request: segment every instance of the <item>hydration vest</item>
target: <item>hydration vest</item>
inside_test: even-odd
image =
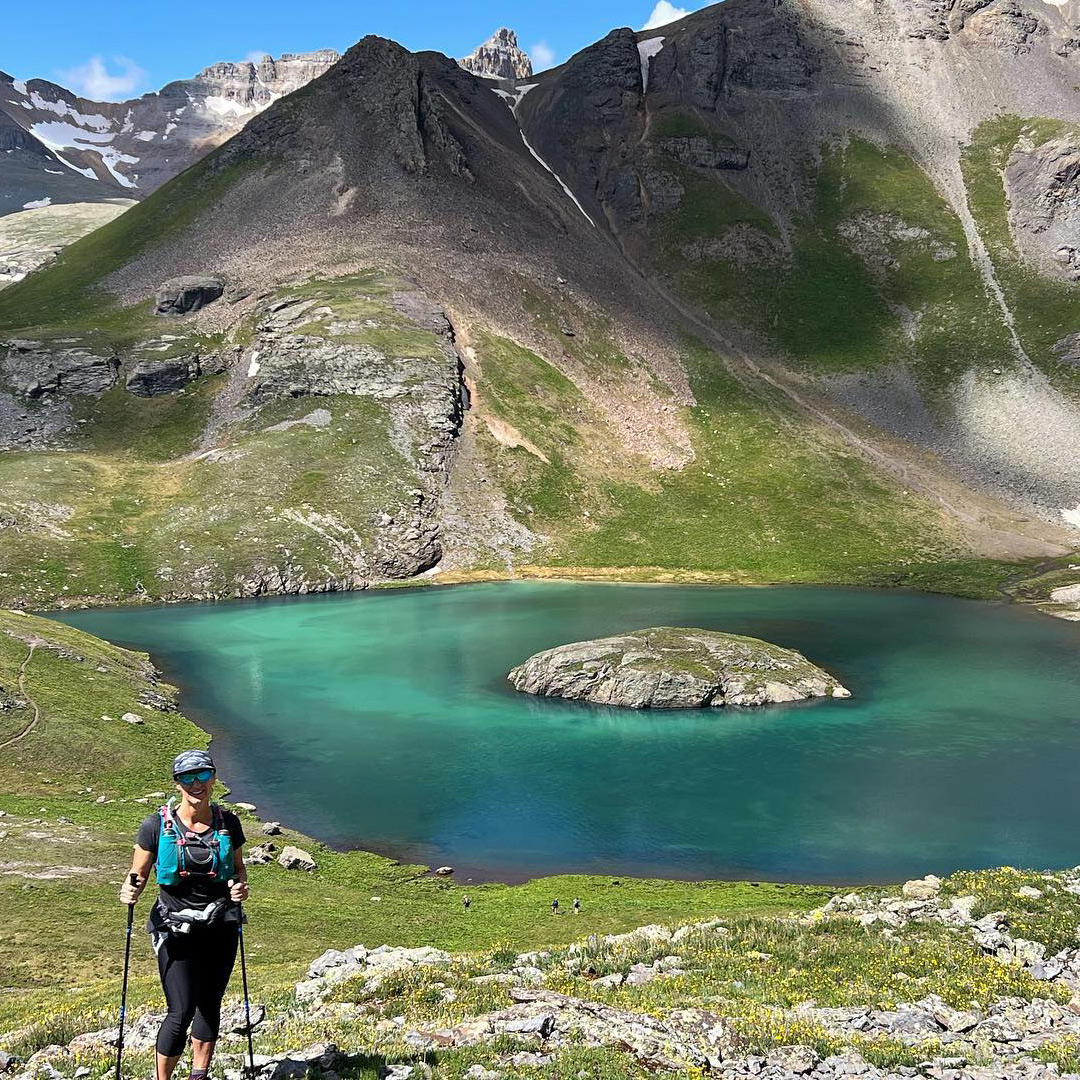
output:
[[[234,875],[234,865],[231,835],[225,826],[223,814],[217,804],[212,805],[212,822],[209,830],[199,834],[187,829],[178,818],[171,801],[159,809],[161,823],[155,869],[158,885],[174,886],[192,878],[210,879],[225,885]]]

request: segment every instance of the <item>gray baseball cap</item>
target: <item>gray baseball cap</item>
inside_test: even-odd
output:
[[[184,751],[174,759],[172,770],[174,778],[182,773],[195,771],[208,768],[217,771],[209,751],[193,749]]]

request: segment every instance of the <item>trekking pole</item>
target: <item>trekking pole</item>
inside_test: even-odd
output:
[[[250,1077],[255,1075],[251,1019],[245,956],[243,927],[244,921],[244,916],[242,904],[240,904],[239,945],[245,1013],[245,1024],[247,1036],[249,1055],[249,1066],[248,1071]]]
[[[129,967],[135,901],[128,905],[121,1004],[119,1018],[118,1050],[115,1076],[115,1080],[121,1080],[121,1065],[124,1042],[124,1034]],[[130,883],[133,888],[138,886],[138,877],[137,873],[130,873]]]

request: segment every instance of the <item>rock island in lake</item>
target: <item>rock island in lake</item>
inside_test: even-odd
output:
[[[535,654],[510,672],[508,678],[520,692],[640,709],[720,707],[727,705],[754,706],[819,697],[848,698],[851,693],[832,676],[795,651],[753,638],[708,630],[660,627],[561,646]]]

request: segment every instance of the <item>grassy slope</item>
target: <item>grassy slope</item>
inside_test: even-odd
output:
[[[1077,303],[1080,287],[1045,277],[1021,259],[1015,244],[1008,220],[1009,207],[1002,174],[1018,141],[1025,136],[1037,144],[1065,135],[1077,136],[1077,129],[1061,121],[1003,116],[986,122],[977,129],[964,155],[962,164],[972,213],[983,236],[1010,306],[1016,317],[1017,331],[1033,361],[1065,385],[1080,391],[1080,373],[1062,364],[1052,351],[1052,346],[1066,335],[1080,330]]]
[[[545,946],[554,952],[537,960],[549,989],[656,1015],[698,1004],[731,1019],[747,1053],[802,1042],[827,1055],[852,1045],[877,1065],[916,1064],[938,1050],[933,1042],[909,1049],[887,1039],[839,1038],[805,1021],[781,1018],[769,1010],[813,998],[819,1005],[894,1005],[936,993],[958,1009],[985,1004],[999,996],[1060,998],[1061,992],[983,954],[966,935],[916,923],[893,935],[845,921],[795,923],[783,917],[819,905],[829,892],[815,887],[645,881],[596,877],[553,878],[516,886],[468,886],[473,911],[461,910],[461,886],[366,853],[334,853],[288,830],[277,843],[299,842],[314,853],[320,865],[314,874],[286,872],[276,865],[252,868],[248,957],[255,997],[270,1004],[272,1022],[256,1039],[261,1053],[330,1040],[371,1055],[357,1076],[375,1078],[384,1064],[413,1057],[390,1016],[446,1027],[507,1003],[503,986],[473,982],[475,976],[507,970],[523,950]],[[39,643],[27,667],[25,694],[43,710],[39,728],[1,756],[0,901],[7,931],[0,963],[0,984],[19,992],[0,995],[0,1044],[22,1055],[114,1022],[123,940],[123,914],[115,899],[138,821],[152,808],[173,754],[181,747],[206,744],[205,734],[175,711],[160,711],[137,700],[146,689],[170,697],[170,688],[155,683],[146,659],[69,627],[0,610],[0,685],[13,697],[29,637]],[[440,946],[461,954],[435,977],[425,971],[392,977],[375,996],[348,982],[335,989],[334,1000],[362,1005],[359,1015],[309,1017],[296,1013],[289,988],[319,951],[358,943]],[[1046,944],[1050,952],[1074,944],[1080,899],[1040,873],[1007,870],[956,874],[943,886],[946,896],[976,895],[975,915],[1005,910],[1014,933]],[[715,917],[724,927],[698,930],[678,945],[682,975],[641,987],[601,988],[594,978],[668,955],[673,947],[636,937],[615,946],[590,939],[576,958],[564,946],[594,934]],[[646,1075],[616,1051],[579,1048],[562,1052],[543,1072],[520,1068],[515,1076],[609,1078]],[[136,937],[131,998],[134,1013],[162,1006],[148,946],[142,934]],[[431,1058],[441,1077],[460,1078],[469,1066],[516,1047],[499,1041],[488,1048],[441,1051]],[[551,895],[583,897],[583,914],[553,920],[547,908]],[[27,709],[0,711],[0,743],[25,725]],[[1040,1055],[1076,1067],[1076,1048],[1064,1043],[1044,1047]],[[104,1071],[109,1056],[90,1050],[60,1066],[65,1073],[80,1063]],[[252,841],[260,838],[257,819],[241,811]],[[132,727],[118,717],[135,709],[146,723]],[[129,1068],[146,1069],[148,1054],[132,1053]],[[1037,886],[1043,898],[1025,897],[1020,886]],[[234,1038],[223,1049],[240,1051]]]
[[[225,429],[217,443],[225,455],[191,458],[225,378],[219,376],[201,378],[176,394],[142,400],[118,386],[99,398],[77,399],[76,414],[82,422],[72,452],[24,452],[0,455],[0,506],[17,524],[0,547],[0,597],[39,609],[66,598],[126,599],[137,593],[160,597],[173,592],[199,595],[228,593],[235,578],[275,566],[307,573],[313,581],[349,571],[341,553],[290,515],[315,511],[341,522],[346,549],[355,535],[371,540],[379,512],[396,512],[418,480],[412,465],[393,447],[387,407],[375,399],[346,396],[278,400]],[[315,282],[280,295],[300,294],[332,309],[337,320],[362,320],[361,328],[328,339],[371,345],[393,356],[422,357],[438,355],[443,340],[408,323],[391,308],[388,296],[401,282],[375,273],[333,282]],[[279,433],[264,430],[281,422],[300,418],[317,408],[329,409],[333,420],[326,429],[300,425]],[[314,339],[329,334],[329,316],[301,328]]]
[[[70,989],[59,1023],[71,1023],[71,1012],[91,1014],[111,1004],[122,957],[123,912],[115,900],[137,824],[157,800],[136,801],[165,787],[171,758],[184,746],[206,745],[206,735],[176,712],[160,712],[138,702],[139,692],[148,689],[146,659],[66,626],[0,610],[0,686],[16,697],[18,668],[28,653],[27,643],[8,634],[35,635],[75,652],[83,660],[65,659],[44,647],[36,650],[27,668],[26,694],[40,705],[43,721],[25,740],[0,752],[1,861],[17,872],[0,875],[0,903],[8,930],[0,963],[0,985],[20,988],[21,994],[0,996],[0,1032],[33,1020],[44,1005],[53,1010]],[[534,881],[526,884],[468,886],[474,910],[462,913],[459,886],[365,852],[335,853],[288,830],[276,843],[298,842],[316,855],[320,869],[314,874],[288,873],[275,864],[252,868],[251,957],[253,979],[261,994],[274,993],[293,983],[313,957],[326,948],[388,943],[482,950],[511,939],[520,948],[570,940],[585,933],[624,930],[652,922],[722,913],[804,910],[821,901],[826,891],[815,887],[644,881],[578,876]],[[157,1000],[148,947],[141,935],[137,943],[135,1002]],[[583,897],[586,911],[579,918],[553,920],[547,905],[553,895]],[[0,710],[0,743],[25,725],[28,709]],[[51,881],[25,876],[60,866],[89,867]],[[144,726],[128,725],[119,718],[130,710],[145,718]],[[243,815],[253,843],[261,838],[257,821]]]
[[[53,265],[4,291],[0,298],[0,336],[62,336],[74,333],[92,338],[103,337],[118,346],[132,344],[146,334],[151,325],[148,304],[121,308],[99,283],[109,274],[126,264],[136,255],[162,241],[179,235],[245,174],[263,164],[255,161],[218,170],[213,154],[191,167],[115,220],[68,246]]]
[[[660,269],[676,286],[716,317],[754,327],[796,364],[821,373],[866,370],[899,361],[907,364],[924,389],[932,392],[971,366],[990,367],[1009,362],[1009,352],[1003,327],[993,311],[980,278],[969,259],[962,225],[915,162],[895,148],[880,148],[853,137],[844,147],[825,147],[811,179],[813,195],[809,211],[794,224],[790,262],[776,266],[737,266],[723,259],[687,260],[684,252],[689,241],[722,238],[731,225],[742,223],[775,234],[775,227],[753,206],[727,187],[721,176],[694,175],[679,210],[655,219],[649,230]],[[889,237],[878,249],[893,262],[886,267],[858,252],[840,230],[868,216],[879,219],[886,215],[930,236]],[[913,334],[905,330],[902,308],[918,320]],[[954,258],[934,258],[949,247],[956,253]]]
[[[484,409],[526,436],[549,461],[521,448],[508,450],[488,439],[486,450],[515,514],[536,531],[554,538],[543,559],[550,567],[648,567],[663,572],[701,572],[720,580],[865,581],[906,566],[938,564],[959,550],[934,514],[919,500],[887,486],[856,456],[816,435],[783,408],[752,396],[724,371],[713,354],[689,341],[684,352],[698,406],[681,412],[694,441],[695,460],[682,470],[657,472],[620,446],[611,430],[605,430],[597,410],[573,383],[539,356],[493,334],[476,341]],[[597,343],[594,331],[578,335],[570,347],[590,354],[612,347],[610,341]]]

